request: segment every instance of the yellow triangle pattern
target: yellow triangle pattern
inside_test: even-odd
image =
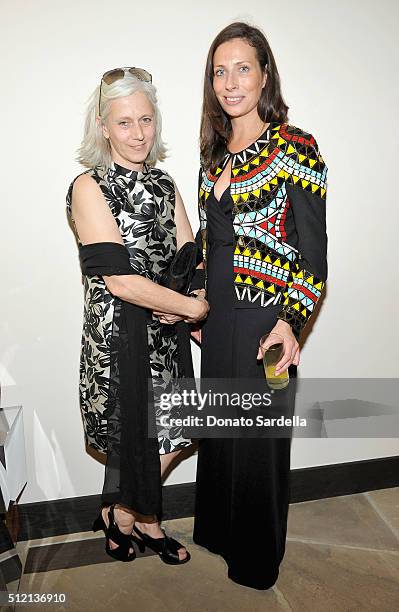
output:
[[[282,293],[284,298],[283,305],[289,307],[290,312],[288,316],[296,318],[293,312],[297,313],[299,318],[308,318],[312,313],[300,302],[292,299],[289,294],[296,279],[304,279],[309,286],[313,286],[315,290],[321,291],[324,283],[305,270],[300,270],[298,266],[293,266],[298,271],[291,276],[294,280],[287,283],[284,291],[276,284],[248,275],[235,274],[235,283],[244,284],[250,287],[255,287],[272,295]],[[280,169],[268,182],[253,190],[248,189],[247,193],[232,193],[233,203],[247,202],[250,197],[259,198],[265,192],[274,191],[274,186],[282,185],[284,181],[289,180],[295,185],[299,185],[304,189],[325,198],[326,190],[305,172],[305,178],[294,174],[295,168],[286,166]],[[298,152],[294,144],[284,139],[279,132],[281,125],[273,129],[271,139],[276,141],[259,152],[257,156],[240,167],[232,169],[232,177],[243,176],[246,181],[245,175],[250,169],[259,166],[269,155],[275,144],[279,146],[285,145],[285,153],[293,156],[296,163],[302,164],[306,160],[309,168],[313,168],[317,163],[323,163],[321,156],[315,159]],[[234,253],[255,259],[275,266],[287,272],[292,268],[292,264],[287,260],[283,265],[281,257],[268,253],[264,256],[261,250],[247,247],[243,242],[242,238],[239,238]],[[202,186],[199,191],[199,195],[203,203],[209,196],[209,192]],[[214,175],[218,176],[222,173],[223,169],[218,167]]]
[[[247,202],[251,194],[258,199],[262,192],[271,192],[274,186],[280,186],[283,181],[290,180],[294,185],[299,184],[302,188],[307,190],[324,198],[326,194],[326,189],[315,183],[313,177],[305,178],[300,177],[293,174],[294,168],[280,168],[277,174],[265,184],[247,193],[232,193],[233,201],[235,205],[242,202]],[[272,129],[271,140],[278,141],[274,143],[279,146],[285,145],[284,152],[288,155],[292,156],[295,161],[300,164],[307,160],[309,168],[313,168],[318,163],[324,163],[321,154],[315,159],[297,151],[296,144],[285,139],[280,132],[282,126],[278,125]],[[232,169],[232,177],[243,176],[252,168],[259,166],[270,154],[270,150],[274,145],[265,145],[263,149],[259,152],[257,157],[255,157],[242,166]],[[223,168],[217,167],[215,174],[217,177],[223,172]],[[199,194],[203,197],[203,189]],[[209,196],[206,192],[205,199]],[[211,179],[210,174],[207,179]]]

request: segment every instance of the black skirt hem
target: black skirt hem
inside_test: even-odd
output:
[[[277,581],[279,574],[279,567],[276,568],[272,575],[272,578],[262,581],[255,581],[248,576],[242,576],[235,574],[230,568],[231,562],[229,556],[221,550],[214,547],[200,540],[197,536],[193,536],[193,542],[197,545],[207,549],[210,553],[218,555],[222,557],[228,566],[228,571],[227,575],[229,579],[238,584],[249,588],[263,591],[272,588]],[[250,554],[250,549],[248,549],[248,554]]]

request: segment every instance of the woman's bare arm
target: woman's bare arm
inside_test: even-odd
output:
[[[205,317],[208,309],[207,302],[184,296],[167,288],[161,286],[142,276],[137,275],[116,275],[103,277],[108,290],[114,295],[126,301],[154,310],[161,310],[167,313],[180,315],[190,321],[195,320],[200,320]],[[83,174],[77,178],[74,184],[72,195],[72,213],[76,229],[82,245],[104,242],[124,243],[115,220],[98,185],[90,176]]]

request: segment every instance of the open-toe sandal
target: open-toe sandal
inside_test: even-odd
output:
[[[101,529],[104,531],[106,538],[106,544],[105,549],[107,554],[115,559],[126,562],[134,560],[136,556],[136,553],[133,547],[132,534],[125,534],[121,532],[115,520],[114,515],[115,504],[112,504],[108,511],[109,526],[107,527],[101,512],[99,516],[93,521],[92,530],[95,532]],[[119,546],[113,549],[110,546],[110,539]],[[133,548],[133,553],[128,551]]]
[[[186,550],[186,557],[182,559],[179,558],[178,550],[184,547],[181,543],[167,535],[164,529],[161,529],[164,534],[163,538],[153,538],[146,534],[140,531],[138,527],[135,524],[133,528],[132,538],[138,545],[140,552],[144,552],[146,546],[158,554],[162,560],[164,562],[168,564],[177,565],[183,564],[189,561],[191,557],[189,552]]]

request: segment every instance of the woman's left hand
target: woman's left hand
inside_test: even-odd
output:
[[[160,323],[165,324],[169,324],[171,325],[183,320],[183,316],[177,315],[155,311],[153,311],[153,315],[154,315],[159,319]]]
[[[264,344],[259,346],[257,359],[263,359],[263,356],[267,349],[274,344],[281,343],[283,344],[283,350],[280,361],[276,365],[275,371],[277,375],[287,370],[290,364],[299,365],[300,355],[300,347],[293,333],[290,325],[284,321],[278,320],[277,324],[274,326]]]

